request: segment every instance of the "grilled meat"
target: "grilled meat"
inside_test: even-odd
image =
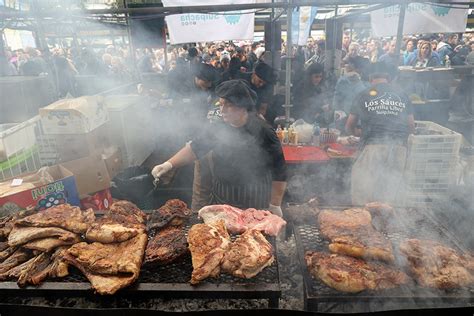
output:
[[[19,247],[9,247],[7,248],[1,252],[0,253],[0,262],[4,261],[6,259],[15,252],[18,248]]]
[[[419,284],[423,287],[445,289],[450,289],[470,286],[474,284],[474,265],[470,256],[462,254],[451,248],[437,242],[428,240],[408,239],[400,244],[400,250],[407,260],[409,272]]]
[[[74,245],[66,251],[63,257],[64,261],[78,268],[88,278],[96,292],[103,295],[111,295],[120,289],[125,287],[133,283],[138,278],[147,241],[147,235],[142,233],[131,239],[123,243],[105,244],[95,243],[89,244],[85,243],[81,243]]]
[[[40,255],[36,256],[32,262],[28,266],[19,276],[17,283],[19,287],[23,287],[30,283],[34,285],[38,285],[47,277],[49,272],[48,268],[51,263],[51,254],[45,253],[41,253]]]
[[[349,209],[341,212],[337,211],[325,210],[321,212],[318,218],[321,232],[323,236],[331,241],[329,248],[331,252],[361,258],[382,260],[388,262],[392,262],[395,260],[391,243],[379,232],[375,230],[371,223],[371,216],[368,211],[361,209]]]
[[[389,204],[377,202],[373,202],[365,205],[365,209],[371,213],[373,219],[372,222],[375,228],[385,231],[389,230],[390,225],[394,225],[398,222],[394,218],[395,214],[394,209]]]
[[[158,209],[154,210],[150,216],[147,226],[148,230],[158,229],[162,228],[166,226],[179,226],[183,224],[184,220],[190,217],[193,211],[189,209],[186,203],[178,199],[173,199],[168,201]]]
[[[75,239],[69,240],[62,240],[55,238],[49,238],[39,239],[31,241],[26,244],[25,243],[22,247],[27,249],[36,250],[43,252],[50,252],[55,249],[61,246],[75,244],[81,242],[81,241],[80,237],[76,235]]]
[[[11,269],[6,272],[0,274],[0,281],[3,281],[11,279],[18,279],[22,273],[23,273],[28,269],[30,264],[34,261],[36,257],[33,257],[27,261]]]
[[[236,239],[225,254],[221,266],[223,271],[240,278],[252,278],[262,271],[265,267],[270,266],[274,260],[272,245],[265,238],[259,230],[250,229]]]
[[[220,265],[223,258],[230,246],[230,237],[225,226],[224,221],[220,220],[211,224],[197,224],[192,226],[188,233],[188,242],[192,257],[193,272],[190,282],[192,284],[196,284],[208,277],[218,277],[220,273]]]
[[[128,218],[130,222],[138,223],[143,224],[146,222],[147,216],[144,212],[137,207],[134,203],[128,201],[122,200],[113,203],[110,208],[108,215],[115,214],[119,214],[123,216]]]
[[[147,247],[145,253],[145,264],[155,265],[162,265],[170,263],[181,257],[189,252],[186,238],[184,230],[180,227],[170,226],[158,231],[152,239],[148,241]]]
[[[24,244],[34,240],[49,237],[55,237],[61,240],[66,241],[72,241],[77,240],[78,236],[76,234],[58,227],[21,227],[15,225],[8,238],[8,242],[10,246],[16,246]]]
[[[108,217],[104,216],[92,224],[86,233],[86,239],[91,242],[110,243],[124,242],[133,238],[140,234],[145,233],[145,226],[141,224],[127,222],[126,219],[120,216]]]
[[[106,244],[96,243],[88,244],[84,242],[73,245],[67,250],[67,254],[73,257],[76,262],[92,273],[103,274],[108,274],[115,275],[121,273],[138,274],[142,261],[143,253],[145,249],[147,241],[147,235],[142,233],[137,236],[124,242],[111,244]]]
[[[330,240],[336,237],[361,230],[373,230],[372,223],[371,224],[372,219],[370,213],[364,209],[354,208],[342,211],[324,210],[320,212],[318,218],[320,229],[322,236]]]
[[[8,250],[9,244],[8,246],[8,241],[2,241],[4,242],[0,242],[0,253],[6,250],[7,248]],[[0,260],[1,262],[1,258],[0,256]]]
[[[320,280],[327,285],[332,288],[342,292],[356,293],[365,290],[381,290],[394,288],[409,282],[408,276],[402,272],[385,265],[372,262],[366,262],[363,260],[342,255],[308,251],[305,255],[307,266],[312,276]]]
[[[29,215],[36,213],[37,212],[33,209],[27,209],[11,215],[5,216],[1,218],[0,219],[0,239],[7,238],[13,228],[15,221]]]
[[[22,226],[41,227],[58,227],[76,233],[84,233],[95,218],[94,213],[92,209],[82,212],[79,207],[72,206],[68,204],[64,204],[56,206],[18,220],[16,221],[16,225]]]
[[[22,249],[23,248],[19,248],[10,256],[0,264],[0,274],[4,273],[28,260],[32,257],[32,255],[31,251]]]
[[[208,224],[213,223],[219,220],[224,220],[227,230],[232,233],[242,233],[249,229],[255,229],[271,236],[277,236],[280,231],[287,223],[280,217],[271,213],[271,212],[263,210],[258,210],[251,208],[244,210],[228,205],[211,205],[202,208],[199,212],[199,216]]]

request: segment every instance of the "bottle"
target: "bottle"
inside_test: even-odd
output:
[[[286,126],[283,131],[283,139],[282,143],[284,144],[288,144],[289,140],[288,128],[287,130]]]
[[[281,125],[278,125],[277,129],[276,130],[276,134],[280,142],[283,142],[284,134],[283,136],[283,131],[281,127]]]
[[[297,131],[293,129],[293,143],[296,147],[298,144],[298,135]]]
[[[446,54],[445,59],[445,68],[451,68],[451,62],[448,54],[447,56]]]
[[[320,146],[320,128],[319,126],[315,126],[313,132],[313,139],[312,137],[313,146]]]
[[[294,143],[294,130],[292,126],[290,126],[288,130],[288,143],[291,145],[295,144]]]

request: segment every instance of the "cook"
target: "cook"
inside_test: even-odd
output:
[[[227,204],[244,209],[248,208],[267,209],[277,215],[282,216],[281,207],[282,198],[286,188],[286,167],[281,145],[273,129],[262,119],[257,116],[254,111],[257,99],[257,95],[244,80],[231,80],[221,83],[216,89],[216,94],[219,98],[223,121],[213,124],[183,148],[165,163],[155,166],[152,171],[152,175],[158,179],[174,168],[178,168],[196,160],[211,152],[213,162],[211,167],[212,181],[210,204]]]
[[[371,86],[359,94],[355,99],[346,124],[346,130],[350,135],[361,136],[362,149],[352,169],[351,190],[353,205],[363,205],[369,202],[378,201],[389,203],[400,203],[402,197],[403,179],[407,150],[406,145],[409,134],[414,132],[414,118],[412,105],[407,95],[389,81],[396,75],[396,69],[383,63],[378,63],[373,65],[369,79]],[[357,128],[357,123],[360,118],[361,128]]]

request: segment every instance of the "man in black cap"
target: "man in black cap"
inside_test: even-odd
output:
[[[224,122],[214,124],[212,128],[204,131],[165,163],[156,166],[151,174],[158,179],[171,170],[183,166],[203,157],[210,152],[212,153],[212,186],[208,204],[227,204],[244,209],[248,208],[267,209],[280,216],[282,215],[280,206],[286,186],[286,167],[281,145],[273,129],[264,121],[252,113],[257,97],[255,92],[251,90],[246,82],[241,80],[230,80],[219,85],[216,89],[216,94],[220,97],[219,101]]]
[[[361,205],[377,201],[391,203],[401,203],[402,184],[407,150],[406,145],[409,134],[414,132],[414,121],[413,108],[409,98],[405,93],[389,82],[395,77],[396,69],[384,63],[376,63],[372,67],[369,77],[371,86],[359,94],[355,99],[346,123],[346,131],[350,134],[361,137],[361,143],[363,147],[352,169],[352,205]],[[360,119],[361,129],[357,128],[357,123]]]
[[[277,77],[272,67],[265,63],[261,62],[256,65],[256,66],[253,72],[245,73],[241,74],[241,78],[247,81],[250,85],[251,89],[257,93],[257,99],[256,106],[257,114],[264,118],[265,118],[267,113],[268,107],[271,103],[273,99],[273,85],[276,81]]]

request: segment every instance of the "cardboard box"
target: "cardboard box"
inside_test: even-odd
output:
[[[0,214],[7,214],[31,207],[34,207],[40,211],[56,205],[67,203],[77,206],[80,206],[80,201],[76,186],[75,178],[71,171],[67,170],[64,166],[57,165],[48,168],[48,173],[53,177],[54,181],[48,184],[35,187],[35,186],[27,188],[24,190],[0,198]],[[14,179],[6,180],[10,182]],[[18,179],[23,177],[14,177]],[[32,174],[27,174],[24,177]]]
[[[91,132],[108,121],[108,113],[103,101],[103,97],[97,96],[85,96],[73,99],[66,99],[60,100],[39,110],[39,114],[41,119],[44,134],[82,134]]]
[[[109,209],[111,204],[112,204],[112,198],[111,193],[109,189],[105,189],[94,194],[88,196],[81,199],[81,208],[83,209],[87,209],[91,208],[94,210],[107,210]]]
[[[83,134],[48,135],[44,135],[40,142],[40,155],[43,164],[47,164],[54,163],[54,164],[71,161],[92,155],[96,151],[110,146],[109,131],[105,124],[89,133]]]
[[[101,152],[99,151],[91,155],[83,158],[61,164],[70,171],[75,176],[77,189],[80,197],[110,188],[110,183],[111,179],[107,170],[105,162],[102,158]]]
[[[110,147],[105,149],[102,155],[102,157],[105,162],[110,178],[112,179],[121,171],[122,171],[123,166],[122,153],[119,147]]]

